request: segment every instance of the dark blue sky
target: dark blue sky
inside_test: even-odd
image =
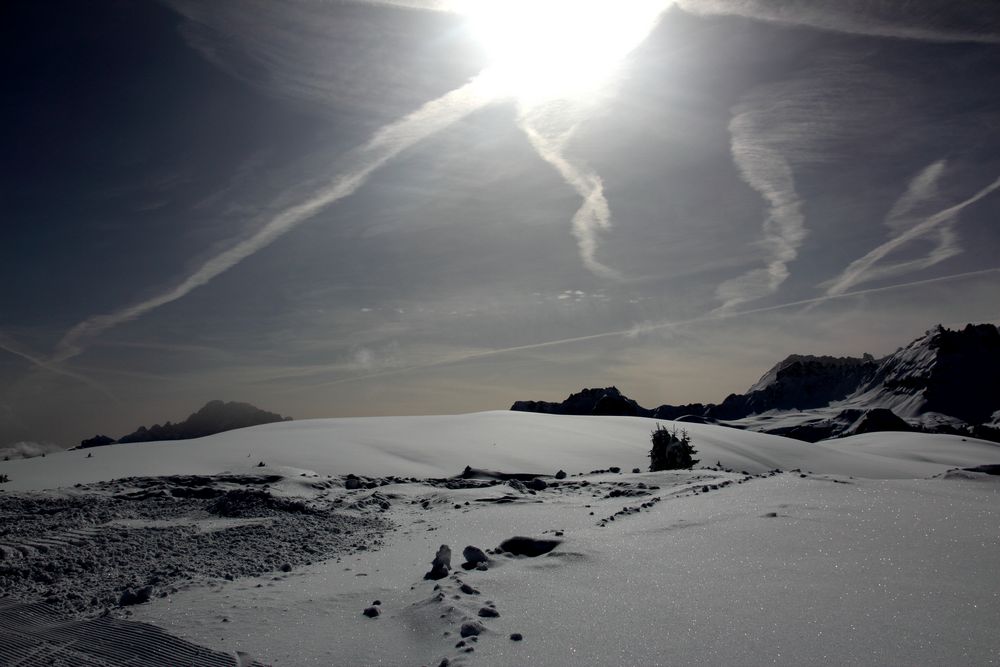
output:
[[[790,353],[886,354],[932,325],[997,320],[1000,243],[1000,10],[991,2],[741,2],[722,0],[635,3],[636,15],[603,3],[494,5],[506,33],[487,34],[476,18],[484,2],[235,2],[101,0],[94,2],[11,2],[2,9],[3,127],[0,266],[0,446],[19,440],[73,442],[99,431],[118,436],[142,423],[182,418],[208,399],[246,400],[296,417],[449,412],[507,407],[514,399],[558,398],[583,386],[615,384],[645,404],[717,400],[747,387],[774,362]]]

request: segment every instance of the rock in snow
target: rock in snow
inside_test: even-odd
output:
[[[539,478],[534,478],[526,484],[527,488],[537,491],[545,490],[549,485],[543,480]]]
[[[463,548],[463,556],[466,562],[474,565],[480,563],[488,563],[489,560],[483,550],[475,546],[470,545]]]
[[[432,562],[432,569],[424,575],[424,579],[437,580],[445,578],[448,574],[451,568],[451,551],[449,545],[441,545],[438,550]]]
[[[506,540],[499,545],[500,550],[509,553],[516,555],[522,555],[530,557],[536,557],[548,553],[561,543],[561,540],[534,538],[520,536],[516,536]]]
[[[460,629],[460,636],[464,638],[473,636],[477,636],[483,632],[485,628],[482,624],[477,621],[466,621],[461,624]]]

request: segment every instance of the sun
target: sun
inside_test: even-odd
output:
[[[472,0],[466,0],[459,10],[468,17],[472,30],[487,52],[490,63],[487,72],[501,91],[526,103],[584,95],[604,84],[625,55],[646,38],[667,3],[663,0]]]

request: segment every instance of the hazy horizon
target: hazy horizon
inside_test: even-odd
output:
[[[716,401],[745,389],[788,354],[883,357],[933,326],[999,321],[1000,155],[993,140],[1000,124],[1000,10],[992,3],[906,3],[704,0],[502,4],[457,0],[221,2],[23,2],[8,8],[3,44],[9,93],[0,114],[4,130],[0,312],[0,444],[50,441],[69,446],[100,432],[117,437],[143,424],[180,420],[211,399],[243,401],[295,418],[435,414],[507,408],[516,400],[559,400],[582,388],[614,385],[643,405]]]

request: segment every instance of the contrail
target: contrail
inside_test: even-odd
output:
[[[789,275],[787,265],[798,257],[798,249],[807,235],[801,201],[797,193],[791,166],[779,150],[770,145],[766,134],[757,127],[756,117],[760,112],[745,104],[735,108],[729,127],[731,138],[731,154],[743,180],[764,198],[769,208],[762,230],[764,238],[761,243],[766,252],[766,268],[752,270],[736,278],[725,281],[717,287],[716,296],[724,302],[716,311],[723,313],[742,303],[773,294]]]
[[[76,380],[100,392],[113,401],[118,403],[118,398],[105,387],[85,376],[62,368],[57,364],[39,357],[25,350],[0,331],[0,349],[25,360],[43,370]]]
[[[855,285],[884,277],[897,275],[929,267],[962,252],[952,229],[960,212],[1000,188],[1000,177],[966,200],[937,212],[893,238],[851,263],[839,276],[828,283],[827,294],[832,296],[844,293]],[[878,263],[889,254],[909,242],[933,233],[939,234],[939,244],[925,257],[878,267]]]
[[[573,234],[577,241],[581,259],[586,267],[597,275],[614,279],[620,279],[620,274],[597,260],[595,256],[597,247],[597,234],[601,231],[609,229],[611,225],[609,206],[603,192],[603,183],[600,177],[575,165],[567,159],[562,149],[563,142],[556,138],[547,137],[532,121],[529,112],[521,110],[518,120],[518,125],[525,133],[539,156],[555,168],[563,178],[582,198],[583,202],[572,218]],[[572,127],[564,133],[568,136],[572,131]]]
[[[52,358],[52,362],[62,362],[79,354],[89,340],[107,330],[181,298],[220,275],[275,241],[329,205],[352,194],[365,183],[372,173],[401,152],[494,100],[490,85],[480,76],[428,103],[400,120],[383,127],[365,144],[354,151],[350,158],[356,164],[306,201],[286,209],[273,218],[252,236],[211,258],[172,288],[138,303],[110,313],[92,316],[71,328],[57,344]]]
[[[115,311],[90,317],[71,328],[57,344],[51,358],[55,362],[65,361],[79,354],[90,339],[107,330],[179,299],[218,276],[273,242],[327,206],[355,192],[375,170],[407,148],[450,125],[478,108],[507,96],[498,91],[493,73],[487,68],[467,84],[441,96],[400,120],[383,127],[366,143],[348,156],[356,165],[305,201],[282,211],[250,237],[209,259],[173,287],[140,302]],[[615,272],[595,259],[597,231],[610,227],[610,214],[600,178],[572,164],[555,145],[522,116],[521,124],[539,155],[555,167],[567,182],[580,194],[584,202],[573,218],[573,230],[585,265],[593,272],[608,277],[618,277]],[[359,0],[371,4],[381,4],[404,8],[465,13],[475,0]],[[190,11],[183,3],[173,2],[174,10],[196,22],[205,22],[205,18]],[[674,0],[663,0],[654,4],[658,13],[670,5]],[[219,65],[209,54],[207,59]],[[645,26],[645,36],[652,24]]]
[[[688,319],[647,324],[643,326],[643,332],[667,329],[712,321],[733,319],[745,316],[808,306],[824,302],[933,284],[992,274],[1000,274],[1000,266],[987,269],[973,271],[873,288],[858,290],[835,295],[827,295],[775,305],[737,311],[721,312],[714,310],[704,315]],[[468,353],[402,368],[396,368],[309,385],[290,388],[287,392],[294,392],[401,374],[409,372],[497,356],[504,354],[541,349],[569,344],[633,335],[636,328],[632,326],[628,328],[497,349]]]

